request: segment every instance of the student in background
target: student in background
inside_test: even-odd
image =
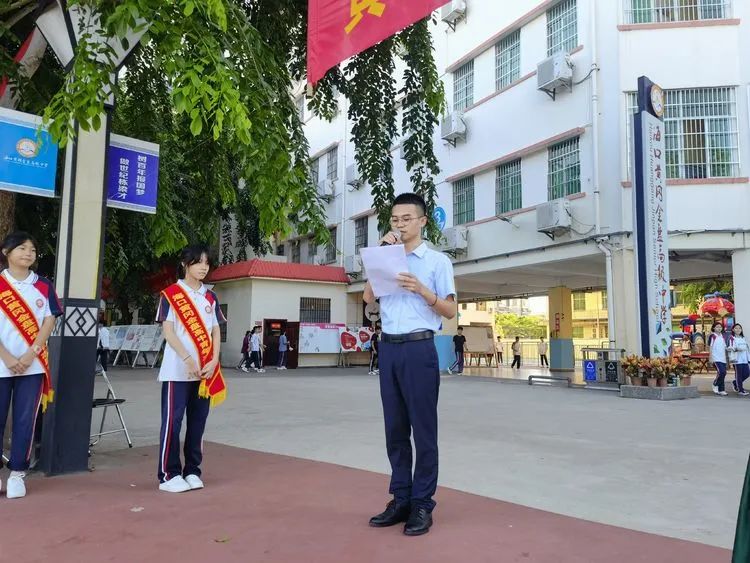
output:
[[[237,369],[241,369],[242,371],[247,373],[249,371],[248,366],[250,362],[249,352],[250,340],[250,336],[253,331],[247,331],[243,339],[241,350],[242,358],[240,362],[237,367]]]
[[[748,349],[748,343],[744,336],[743,328],[741,324],[735,324],[732,329],[732,334],[729,340],[729,345],[727,349],[730,354],[730,359],[735,367],[735,379],[733,382],[734,389],[739,395],[746,396],[750,395],[744,388],[744,383],[750,376],[750,361]]]
[[[543,336],[542,336],[538,345],[538,350],[540,357],[540,365],[543,366],[549,367],[549,363],[547,357],[548,345]]]
[[[381,334],[381,330],[380,326],[376,326],[375,332],[372,338],[371,343],[371,351],[369,371],[369,375],[379,375],[378,358],[378,351],[380,338]]]
[[[521,356],[522,346],[520,342],[520,337],[516,336],[513,345],[512,343],[513,361],[511,367],[516,367],[520,369],[521,365]]]
[[[99,324],[97,350],[97,358],[102,368],[106,371],[108,363],[108,358],[110,350],[110,332],[104,321],[100,321]]]
[[[692,344],[690,334],[685,333],[681,342],[680,349],[681,355],[684,357],[689,357],[692,353]]]
[[[448,368],[448,372],[452,374],[456,370],[459,375],[463,373],[465,352],[467,349],[466,338],[463,334],[463,328],[458,326],[458,334],[453,337],[454,348],[456,357],[456,360],[452,366]]]
[[[279,338],[279,350],[278,348],[279,356],[277,370],[286,370],[286,358],[288,350],[292,348],[289,345],[285,330],[282,330],[281,334]]]
[[[714,364],[717,374],[713,382],[712,387],[713,393],[722,396],[726,396],[725,385],[725,378],[727,371],[727,346],[728,339],[724,332],[723,324],[717,321],[712,327],[712,332],[708,340],[708,344],[710,352],[710,361]]]
[[[264,347],[261,341],[260,333],[261,327],[259,326],[255,326],[252,331],[250,342],[250,348],[251,352],[250,357],[250,364],[257,373],[264,373],[265,371],[262,367],[261,351]]]
[[[498,366],[504,363],[503,358],[503,344],[501,340],[501,336],[497,336],[495,344],[496,357]]]

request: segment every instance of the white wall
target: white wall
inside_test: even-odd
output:
[[[706,86],[736,86],[741,164],[740,177],[749,176],[750,136],[748,105],[750,65],[745,64],[750,50],[750,1],[734,0],[734,17],[740,19],[740,25],[705,26],[691,25],[676,29],[644,29],[624,32],[617,28],[624,21],[622,1],[597,2],[596,36],[599,89],[601,227],[604,234],[631,230],[631,189],[620,184],[629,178],[626,169],[626,92],[634,90],[638,76],[645,74],[667,89]],[[585,130],[580,138],[581,190],[586,196],[571,202],[578,230],[589,235],[570,233],[553,242],[536,231],[536,217],[533,208],[513,217],[515,227],[497,219],[471,226],[469,255],[458,260],[466,263],[475,259],[549,246],[590,236],[595,217],[593,176],[592,81],[575,86],[572,93],[559,92],[556,102],[538,90],[535,76],[465,112],[469,138],[454,148],[435,137],[435,149],[442,170],[438,177],[438,205],[446,210],[448,227],[453,223],[452,187],[445,179],[577,128]],[[541,0],[471,0],[466,18],[453,32],[444,24],[431,25],[438,69],[444,81],[449,109],[453,108],[453,79],[447,68],[530,11],[547,4]],[[750,229],[748,182],[736,184],[676,185],[669,187],[669,230],[724,229]],[[350,193],[342,180],[338,198],[330,210],[329,223],[345,223],[339,227],[339,246],[347,256],[354,253],[354,223],[348,218],[370,209],[373,200],[368,186]],[[354,150],[343,110],[331,125],[313,117],[306,126],[312,154],[338,141],[340,165],[339,174],[343,181],[345,165],[353,162]],[[531,208],[547,200],[547,147],[541,146],[522,160],[523,208]],[[544,12],[521,28],[521,76],[529,75],[546,56],[546,16]],[[571,55],[575,64],[574,80],[582,80],[591,69],[593,50],[590,0],[578,0],[578,43],[581,48]],[[492,220],[495,212],[495,171],[491,168],[475,175],[475,220]],[[494,44],[474,58],[474,103],[494,93],[495,87]],[[396,193],[410,190],[409,177],[397,146],[393,150]],[[369,218],[369,244],[377,241],[376,217]],[[578,244],[565,254],[584,256],[591,250]],[[706,213],[706,202],[721,202],[721,213]],[[498,268],[498,261],[486,261],[487,267]],[[698,246],[700,236],[690,238]],[[362,291],[357,284],[350,291]]]

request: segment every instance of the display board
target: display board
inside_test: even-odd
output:
[[[304,323],[300,323],[299,348],[299,352],[303,354],[338,354],[341,348],[340,341],[340,337],[341,331],[346,329],[345,324]]]
[[[370,327],[362,327],[358,329],[341,329],[340,336],[341,351],[346,353],[349,352],[356,352],[369,351],[371,348],[371,341],[375,331]]]
[[[491,327],[463,326],[463,334],[466,338],[466,343],[468,351],[472,353],[486,353],[490,354],[495,352],[495,348],[493,331]]]
[[[110,349],[113,350],[134,351],[149,352],[158,352],[161,348],[164,342],[163,331],[161,325],[123,325],[110,327],[111,336]]]

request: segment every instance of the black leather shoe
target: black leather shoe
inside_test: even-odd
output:
[[[428,533],[433,522],[431,512],[424,508],[416,508],[412,509],[404,529],[404,534],[408,536],[418,536]]]
[[[397,504],[396,500],[391,500],[388,504],[385,511],[371,518],[368,524],[373,527],[389,527],[408,520],[410,515],[410,504]]]

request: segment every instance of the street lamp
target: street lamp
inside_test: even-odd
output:
[[[60,213],[56,260],[55,284],[64,306],[64,314],[50,340],[51,371],[56,397],[47,412],[43,429],[41,464],[47,474],[56,474],[87,470],[95,366],[107,191],[107,149],[109,142],[114,94],[109,90],[101,120],[102,126],[99,130],[85,131],[74,122],[74,137],[66,146],[64,179],[60,202]],[[77,47],[84,32],[90,34],[89,41],[110,46],[114,60],[98,62],[115,62],[114,75],[146,31],[145,22],[138,22],[137,31],[132,29],[124,39],[106,37],[99,33],[100,17],[90,7],[77,5],[68,7],[66,0],[51,0],[43,7],[36,24],[66,71],[71,72]]]

